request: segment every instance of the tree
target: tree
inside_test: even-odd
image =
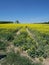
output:
[[[16,23],[20,23],[17,19],[15,22]]]

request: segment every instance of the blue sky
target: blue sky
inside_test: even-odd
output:
[[[0,20],[4,20],[5,21],[6,20],[10,21],[8,20],[14,21],[18,20],[22,23],[31,23],[38,22],[49,21],[49,0],[0,0]]]

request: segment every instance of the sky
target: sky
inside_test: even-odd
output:
[[[10,21],[8,20],[13,21],[19,20],[21,23],[33,23],[42,22],[46,21],[44,22],[49,21],[49,0],[0,0],[0,20],[3,21]]]

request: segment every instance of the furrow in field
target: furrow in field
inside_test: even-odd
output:
[[[36,39],[35,38],[35,34],[34,33],[32,34],[27,27],[26,30],[31,38],[34,39],[36,43],[38,43]]]

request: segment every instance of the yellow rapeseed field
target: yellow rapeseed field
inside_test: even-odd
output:
[[[49,33],[49,24],[0,24],[0,28],[11,29],[15,29],[22,26],[23,27],[27,26],[28,27],[32,29],[32,30],[36,30],[44,33]]]

